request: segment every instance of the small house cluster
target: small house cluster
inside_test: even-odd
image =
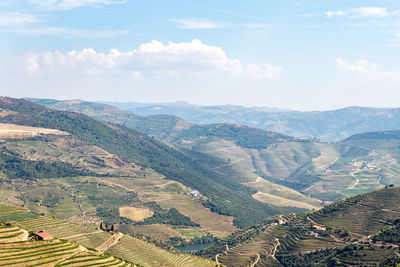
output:
[[[200,192],[196,190],[189,188],[188,189],[188,193],[193,196],[196,197],[200,196]]]
[[[283,225],[287,223],[286,219],[282,218],[284,217],[279,217],[271,224],[274,225]]]

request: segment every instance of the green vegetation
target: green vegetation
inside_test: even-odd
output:
[[[194,125],[188,129],[181,131],[175,138],[174,136],[173,142],[183,139],[195,139],[200,137],[204,137],[208,138],[212,137],[216,137],[231,141],[234,141],[236,145],[246,148],[259,149],[266,149],[269,145],[277,143],[291,141],[295,139],[288,136],[250,127],[229,124],[225,124],[221,123],[222,124],[198,125]]]
[[[192,226],[196,227],[200,226],[200,225],[194,222],[188,217],[179,212],[176,208],[172,208],[168,210],[163,209],[155,202],[148,202],[150,203],[145,203],[144,205],[150,208],[154,213],[152,217],[146,218],[141,222],[137,222],[134,224],[138,225],[155,224],[166,224],[175,225]]]
[[[248,226],[260,221],[266,217],[283,212],[294,212],[300,210],[295,208],[281,208],[259,202],[251,197],[256,192],[245,186],[233,182],[227,178],[209,170],[205,169],[180,152],[137,131],[120,126],[102,123],[83,115],[67,112],[53,111],[27,101],[7,98],[1,98],[0,107],[17,113],[15,114],[1,117],[0,122],[7,123],[14,123],[31,126],[38,126],[66,131],[76,138],[89,145],[95,145],[109,152],[117,155],[126,162],[138,164],[143,167],[151,168],[170,179],[175,180],[199,191],[208,199],[204,201],[204,205],[212,210],[221,214],[235,217],[234,224],[240,227]]]
[[[196,237],[188,241],[182,238],[178,237],[174,237],[170,238],[169,243],[174,246],[176,247],[179,246],[189,246],[201,244],[212,244],[219,240],[218,239],[209,234],[204,236],[198,237]]]
[[[19,155],[15,155],[15,153],[7,149],[3,146],[0,150],[0,171],[5,174],[9,178],[22,178],[26,179],[43,178],[54,178],[71,176],[90,175],[95,175],[91,172],[85,171],[72,166],[71,164],[62,162],[56,162],[34,161],[22,159]]]
[[[380,233],[376,235],[371,239],[375,242],[384,241],[382,242],[393,244],[400,245],[400,219],[397,219],[397,220],[393,222],[393,226],[380,232]]]
[[[321,250],[305,254],[292,255],[283,257],[278,257],[278,260],[285,266],[352,266],[356,265],[363,266],[375,266],[386,261],[394,254],[393,250],[377,247],[357,245],[350,245],[342,248],[338,248]],[[395,263],[400,263],[400,259],[395,256]],[[382,265],[385,266],[395,266],[393,265]]]

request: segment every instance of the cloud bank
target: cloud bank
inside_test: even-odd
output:
[[[217,29],[224,28],[229,26],[230,25],[222,22],[220,22],[202,19],[170,19],[169,21],[173,22],[177,24],[178,24],[178,28],[183,29]]]
[[[53,36],[63,38],[80,38],[89,39],[112,38],[131,34],[130,30],[89,30],[69,28],[63,27],[45,26],[41,26],[41,22],[46,22],[40,16],[32,14],[27,13],[13,12],[0,12],[0,32],[9,32],[32,36]]]
[[[64,53],[58,51],[54,51],[28,55],[25,62],[26,69],[30,75],[68,75],[76,77],[99,77],[106,76],[132,79],[155,78],[164,76],[193,75],[206,75],[214,73],[218,71],[234,75],[259,79],[275,79],[279,78],[282,72],[282,67],[269,64],[259,64],[244,62],[238,59],[228,57],[223,49],[219,47],[207,45],[198,40],[178,43],[170,42],[167,44],[155,40],[140,45],[139,48],[125,52],[120,51],[116,49],[112,49],[107,53],[102,53],[90,48],[77,51],[71,51]]]
[[[68,10],[84,6],[98,7],[106,5],[121,4],[127,3],[127,0],[29,0],[30,3],[36,5],[41,8],[45,9],[58,10]]]
[[[400,71],[384,71],[382,65],[376,63],[370,62],[364,59],[359,60],[354,63],[349,63],[341,59],[336,59],[336,63],[339,69],[343,71],[352,73],[356,74],[358,78],[362,81],[380,80],[383,81],[400,81]]]
[[[328,11],[324,14],[329,18],[332,18],[336,16],[347,16],[352,18],[369,17],[385,17],[394,15],[398,15],[400,14],[399,10],[390,11],[385,7],[360,7],[362,8],[357,8],[345,10],[333,11]]]

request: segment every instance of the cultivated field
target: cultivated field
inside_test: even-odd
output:
[[[87,251],[84,251],[58,263],[57,266],[94,266],[105,266],[124,267],[128,267],[139,266],[134,264],[112,256],[107,254],[100,254]]]
[[[367,198],[364,196],[358,196],[341,201],[332,207],[326,207],[332,210],[328,215],[320,212],[312,213],[309,217],[316,222],[334,228],[346,229],[352,233],[364,235],[369,235],[377,232],[387,227],[382,218],[394,220],[399,218],[400,214],[400,208],[398,204],[398,200],[400,196],[400,188],[396,187],[385,190],[381,190],[370,193]]]
[[[37,136],[46,134],[61,135],[68,135],[68,133],[63,131],[52,129],[36,127],[23,126],[19,125],[13,124],[0,123],[0,139],[11,138],[24,138]]]
[[[84,246],[91,248],[95,248],[103,243],[111,237],[109,233],[79,225],[70,223],[62,220],[51,217],[42,216],[38,218],[29,218],[13,222],[20,227],[34,232],[42,230],[51,234],[57,238],[66,239],[77,243]]]
[[[203,206],[200,202],[194,201],[187,196],[181,196],[181,199],[166,200],[158,203],[164,208],[176,208],[180,212],[185,215],[191,218],[194,222],[199,223],[201,227],[205,232],[209,232],[215,236],[220,237],[226,236],[236,231],[237,229],[233,224],[233,217],[224,216],[213,212]]]
[[[142,208],[125,206],[126,207],[121,207],[119,208],[119,212],[121,217],[125,217],[130,219],[134,221],[142,221],[146,218],[151,217],[154,213],[150,209],[146,208]]]
[[[183,214],[191,218],[195,222],[201,225],[204,232],[208,232],[218,237],[226,236],[232,233],[237,229],[233,224],[233,217],[220,215],[206,208],[197,200],[193,197],[188,195],[188,189],[182,184],[166,179],[161,176],[155,176],[150,179],[148,177],[144,178],[139,177],[135,178],[101,178],[101,180],[110,185],[117,186],[138,193],[139,197],[143,202],[148,201],[155,201],[162,207],[166,209],[175,208]]]
[[[191,239],[197,237],[205,236],[206,234],[201,228],[197,227],[193,227],[175,226],[164,224],[153,224],[151,225],[135,225],[137,226],[129,225],[120,225],[120,230],[124,232],[135,234],[139,234],[145,236],[147,236],[157,240],[161,240],[165,242],[169,242],[171,237],[179,237],[185,239]]]
[[[0,244],[0,266],[54,266],[58,262],[67,258],[83,250],[79,245],[67,241],[55,240],[49,241],[33,241],[4,244]]]
[[[128,261],[134,262],[142,266],[180,266],[184,267],[195,266],[215,266],[215,262],[210,260],[177,252],[176,253],[167,251],[157,247],[154,245],[130,236],[126,234],[118,243],[105,252],[107,252]]]

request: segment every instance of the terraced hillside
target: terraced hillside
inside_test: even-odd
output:
[[[99,230],[94,229],[71,223],[51,217],[40,217],[36,218],[30,218],[21,220],[14,223],[22,228],[28,229],[35,232],[42,230],[51,234],[56,238],[65,239],[72,241],[89,248],[95,248],[99,246],[110,238],[111,236],[109,233]]]
[[[107,252],[111,254],[122,258],[139,264],[143,266],[211,266],[215,266],[215,262],[207,259],[177,252],[170,252],[161,249],[152,244],[148,243],[144,241],[128,235],[125,235],[118,243],[110,248]]]
[[[309,266],[313,264],[325,266],[330,264],[334,266],[351,266],[355,265],[368,266],[373,266],[382,262],[400,263],[398,256],[397,233],[391,230],[396,229],[400,216],[399,208],[400,201],[400,187],[390,187],[358,196],[350,197],[330,205],[317,211],[300,214],[289,214],[271,219],[252,227],[244,229],[219,242],[200,253],[210,258],[217,258],[219,262],[233,267],[237,261],[248,265],[255,264],[255,266]]]
[[[166,250],[134,237],[120,233],[105,232],[51,217],[37,215],[20,208],[0,204],[0,213],[8,215],[0,218],[0,266],[37,266],[41,265],[48,266],[216,266],[213,261],[197,256]],[[32,237],[28,237],[28,231],[33,232],[44,231],[52,235],[55,239],[44,241],[35,241]],[[14,221],[8,221],[11,217]],[[104,250],[108,254],[103,254]]]
[[[351,233],[368,236],[388,227],[387,221],[394,221],[400,217],[400,207],[399,205],[400,187],[393,187],[382,190],[379,190],[369,194],[352,197],[330,205],[319,211],[313,213],[309,215],[310,219],[318,223],[334,229],[342,229],[347,230]]]
[[[99,254],[88,251],[84,251],[76,254],[68,259],[58,262],[56,266],[110,266],[121,267],[136,266],[140,265],[133,264],[107,254]]]
[[[4,244],[0,244],[0,266],[14,266],[12,265],[27,266],[51,265],[53,266],[60,261],[68,258],[81,251],[82,249],[76,244],[66,241],[53,240],[49,241],[32,241]]]

